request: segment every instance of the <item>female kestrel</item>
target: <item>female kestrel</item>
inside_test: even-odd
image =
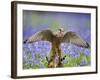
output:
[[[50,59],[48,61],[48,67],[59,67],[63,66],[62,63],[61,59],[62,61],[62,55],[61,51],[60,44],[64,42],[73,44],[80,47],[89,48],[89,44],[85,41],[78,35],[74,32],[70,31],[68,32],[64,32],[64,29],[63,28],[59,28],[57,32],[53,32],[50,30],[49,29],[40,31],[41,32],[38,32],[30,37],[26,40],[25,39],[24,43],[28,42],[26,43],[33,43],[34,42],[44,40],[42,41],[47,41],[51,42],[52,46],[51,51],[52,52],[50,56]]]

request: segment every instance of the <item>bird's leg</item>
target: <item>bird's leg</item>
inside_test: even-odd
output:
[[[62,55],[60,47],[57,47],[56,50],[58,52],[56,52],[59,58],[58,67],[62,67],[63,65],[61,59],[62,59]]]
[[[48,61],[48,67],[50,68],[54,67],[52,68],[57,67],[62,67],[63,65],[61,59],[62,59],[62,55],[61,50],[59,46],[60,45],[55,44],[57,45],[52,46],[51,52],[49,57],[50,57]]]
[[[55,59],[56,53],[55,47],[52,47],[49,58],[48,63],[48,67],[51,68],[56,67],[58,65],[55,63]]]

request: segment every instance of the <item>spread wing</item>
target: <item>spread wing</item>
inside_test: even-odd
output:
[[[53,34],[51,30],[43,30],[39,32],[38,32],[30,37],[26,40],[23,42],[26,43],[26,42],[30,43],[42,40],[46,41],[50,41],[51,43],[53,36]]]
[[[65,42],[74,44],[80,47],[89,48],[90,47],[88,43],[85,41],[79,36],[74,32],[70,32],[72,31],[65,33],[64,38],[63,36],[62,42]]]

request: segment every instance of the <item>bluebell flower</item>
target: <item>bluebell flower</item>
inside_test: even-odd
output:
[[[87,56],[91,54],[91,50],[89,49],[85,49],[84,51],[84,55]]]
[[[80,66],[83,66],[87,65],[86,58],[87,57],[83,57],[82,61],[80,62]]]

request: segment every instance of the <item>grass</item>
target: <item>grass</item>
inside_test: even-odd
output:
[[[23,63],[23,69],[36,69],[43,68],[47,68],[48,63],[45,56],[44,58],[42,55],[38,54],[35,55],[35,59],[32,59],[31,54],[32,53],[29,53],[25,56],[27,56],[26,59],[28,60],[24,60]],[[90,65],[91,58],[90,55],[86,56],[81,52],[80,53],[78,57],[76,56],[75,56],[72,58],[70,54],[66,54],[65,53],[66,57],[64,61],[64,65],[63,63],[64,67],[75,67],[82,66],[86,66]],[[39,62],[35,63],[35,60]]]

